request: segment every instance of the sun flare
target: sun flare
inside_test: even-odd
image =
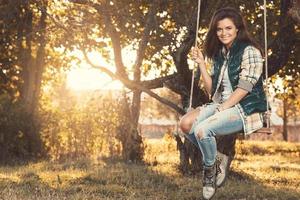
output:
[[[71,69],[67,76],[67,87],[72,90],[117,90],[122,89],[123,85],[120,81],[114,80],[113,80],[107,75],[100,72],[99,70],[90,68],[73,68],[75,69]]]
[[[117,80],[112,80],[112,78],[98,69],[92,68],[85,60],[81,52],[79,51],[75,51],[72,53],[82,61],[79,64],[73,63],[71,68],[67,75],[67,87],[72,90],[119,90],[123,88],[123,84]],[[92,52],[88,54],[89,59],[90,57],[91,62],[97,65],[106,66],[112,66],[108,63],[96,52]],[[115,71],[115,67],[111,67],[111,71]]]

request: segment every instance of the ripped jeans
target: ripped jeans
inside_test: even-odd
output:
[[[232,134],[240,132],[243,130],[243,122],[238,110],[238,108],[234,107],[224,110],[220,112],[217,112],[216,109],[219,104],[214,103],[210,103],[205,105],[206,106],[201,107],[199,116],[196,119],[193,124],[189,134],[194,134],[200,149],[202,153],[203,158],[203,162],[205,166],[211,166],[215,163],[217,152],[217,148],[215,136],[220,136]]]

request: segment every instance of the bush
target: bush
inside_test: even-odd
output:
[[[41,149],[39,148],[41,145],[39,138],[34,135],[38,128],[34,122],[33,117],[31,114],[25,112],[24,106],[18,101],[12,101],[8,96],[3,94],[4,95],[0,95],[0,162],[5,163],[12,160],[21,159],[26,159],[34,157],[41,153]]]
[[[41,134],[48,153],[52,160],[58,160],[73,159],[85,157],[119,156],[121,151],[120,143],[116,138],[116,131],[119,121],[117,109],[118,109],[118,102],[113,102],[112,99],[105,98],[99,99],[92,99],[85,104],[80,106],[75,104],[66,108],[56,107],[52,107],[51,109],[43,110],[41,119],[42,123],[41,128]]]

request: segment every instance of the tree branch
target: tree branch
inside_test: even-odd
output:
[[[165,82],[166,82],[179,76],[179,74],[178,73],[174,73],[174,74],[163,77],[161,77],[151,80],[142,81],[141,84],[144,87],[150,89],[154,89],[164,87]]]
[[[150,96],[154,98],[160,102],[170,107],[180,114],[184,114],[186,112],[181,108],[177,106],[177,105],[170,101],[166,99],[161,97],[153,92],[151,90],[144,87],[139,84],[136,84],[135,82],[121,76],[122,75],[116,74],[115,74],[109,70],[105,67],[96,65],[92,63],[88,57],[86,52],[84,50],[83,52],[84,56],[88,64],[89,64],[94,68],[99,69],[103,72],[107,74],[111,77],[119,80],[127,87],[132,90],[134,90],[134,89],[142,91],[146,93]]]
[[[134,67],[134,80],[136,81],[140,81],[141,73],[141,68],[142,62],[144,58],[146,50],[146,47],[149,41],[150,34],[152,29],[153,29],[153,23],[154,23],[157,5],[157,1],[153,1],[153,2],[147,15],[147,17],[145,21],[145,26],[140,43],[139,42],[139,47],[137,51],[137,56]]]
[[[112,22],[111,17],[111,13],[108,8],[104,6],[90,1],[78,0],[69,0],[70,2],[83,5],[89,6],[93,8],[97,11],[99,15],[103,17],[106,32],[107,32],[111,39],[113,48],[114,56],[114,60],[116,65],[117,73],[123,76],[124,76],[128,77],[123,62],[121,50],[122,50],[120,38],[120,35],[117,31]]]
[[[185,114],[185,111],[172,102],[159,96],[150,90],[151,89],[156,88],[160,86],[163,86],[163,82],[170,79],[176,75],[172,75],[165,77],[159,78],[155,80],[151,81],[144,81],[143,84],[137,84],[127,78],[123,78],[122,74],[118,73],[115,74],[109,70],[105,67],[101,66],[98,66],[92,63],[89,59],[85,51],[83,53],[86,60],[93,68],[96,68],[109,75],[111,78],[120,80],[125,86],[132,90],[137,89],[146,93],[160,102],[170,107],[180,114]],[[63,25],[47,13],[47,17],[48,15],[52,21],[60,28],[66,31],[66,33],[70,31]],[[95,6],[99,9],[97,4],[94,4],[90,2],[79,0],[70,0],[71,2],[86,5],[86,3],[93,6],[96,10]]]
[[[110,36],[112,43],[114,54],[114,60],[116,65],[117,73],[123,76],[128,76],[126,72],[125,67],[123,63],[122,55],[121,51],[122,49],[121,45],[120,36],[119,34],[114,27],[111,22],[110,16],[107,11],[106,13],[103,18],[104,18],[105,26],[107,31]]]

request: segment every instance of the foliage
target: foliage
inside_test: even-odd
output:
[[[138,64],[140,58],[142,66],[138,66],[143,75],[142,80],[149,74],[151,79],[167,75],[173,73],[175,69],[172,54],[175,49],[181,44],[186,33],[186,27],[190,22],[193,12],[186,12],[186,10],[194,10],[196,6],[194,1],[168,1],[170,2],[136,1],[129,0],[123,1],[92,1],[72,0],[68,2],[58,2],[50,8],[57,25],[55,32],[57,36],[56,42],[57,46],[63,46],[70,50],[77,49],[91,51],[97,51],[106,59],[109,64],[108,68],[114,72],[113,66],[117,66],[121,63],[126,65],[124,67],[129,79],[133,78],[134,69]],[[128,64],[126,60],[129,55],[123,54],[119,57],[116,53],[119,47],[129,49],[141,57]],[[140,46],[143,42],[147,42],[145,48]],[[154,13],[149,12],[154,6]],[[73,30],[71,33],[66,30]],[[145,31],[150,28],[149,32]],[[141,53],[145,50],[145,54]]]
[[[36,107],[38,100],[41,83],[49,80],[49,73],[53,73],[61,68],[68,68],[71,62],[74,58],[68,55],[61,49],[56,48],[57,33],[53,32],[54,25],[47,19],[46,14],[48,7],[53,6],[53,1],[49,2],[46,0],[38,1],[34,0],[26,1],[13,0],[11,1],[1,1],[0,4],[1,17],[0,26],[0,67],[0,92],[5,93],[12,97],[12,100],[25,100],[25,108],[31,103],[35,104],[32,107]],[[45,70],[48,73],[42,77]]]
[[[95,158],[105,156],[120,156],[121,150],[121,144],[116,138],[117,127],[120,122],[120,115],[123,114],[117,111],[120,104],[117,100],[115,103],[110,95],[106,96],[103,94],[94,97],[90,95],[84,100],[76,100],[74,95],[66,93],[58,99],[58,105],[48,105],[48,107],[44,106],[41,118],[42,123],[41,128],[41,134],[49,155],[53,160],[76,159],[83,157],[91,157]]]
[[[109,63],[118,67],[119,63],[125,63],[126,55],[117,56],[118,48],[131,48],[137,55],[141,55],[141,66],[138,65],[138,59],[130,64],[123,66],[128,74],[128,79],[133,79],[137,71],[133,68],[138,67],[142,74],[142,79],[153,79],[171,74],[179,73],[182,79],[177,84],[181,85],[175,92],[180,93],[183,103],[187,102],[185,98],[186,94],[189,90],[190,82],[190,75],[186,61],[186,55],[180,55],[180,58],[175,55],[181,48],[190,48],[185,39],[195,34],[193,28],[195,25],[195,12],[197,8],[197,1],[169,1],[165,2],[133,1],[129,0],[125,1],[93,1],[71,0],[72,3],[61,3],[61,7],[65,10],[73,10],[71,15],[63,14],[60,12],[56,15],[59,22],[64,22],[65,29],[71,29],[78,34],[70,36],[68,32],[61,34],[61,40],[67,48],[79,48],[88,50],[92,49],[101,53],[102,57],[106,58]],[[285,74],[292,75],[293,80],[299,79],[300,62],[299,43],[300,30],[298,26],[286,17],[284,4],[288,4],[279,0],[267,2],[268,48],[268,53],[270,60],[275,60],[278,58],[285,57],[278,64],[273,62],[277,69],[284,67],[281,71],[283,78]],[[263,47],[264,45],[264,38],[263,1],[257,1],[231,0],[223,1],[202,1],[206,8],[201,10],[201,16],[199,38],[199,44],[202,44],[209,24],[209,20],[216,9],[221,7],[230,6],[240,9],[246,21],[250,32]],[[284,27],[293,26],[287,30],[292,32],[294,40],[289,52],[281,52],[280,49],[284,46],[290,44],[283,44],[284,39],[280,39],[285,35]],[[153,16],[148,17],[153,6],[155,7]],[[147,46],[141,49],[140,46],[143,42],[147,42]],[[179,59],[183,60],[178,63],[175,61]],[[274,75],[278,71],[271,71]],[[175,70],[174,62],[177,65]],[[162,87],[161,84],[155,87]],[[147,32],[148,27],[151,31]],[[202,104],[205,100],[201,99]],[[111,71],[114,71],[111,66]]]

